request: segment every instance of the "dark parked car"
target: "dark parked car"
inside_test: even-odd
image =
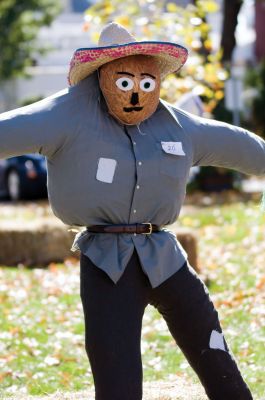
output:
[[[46,182],[47,178],[46,161],[44,157],[38,154],[27,154],[29,155],[18,156],[3,160],[0,160],[0,194],[3,196],[7,196],[12,200],[29,199],[47,197],[47,191]]]

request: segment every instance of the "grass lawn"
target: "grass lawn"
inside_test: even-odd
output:
[[[69,259],[63,264],[52,264],[46,269],[36,269],[0,267],[0,398],[5,399],[14,394],[23,393],[42,395],[58,391],[74,391],[85,389],[92,384],[92,378],[84,347],[84,330],[83,317],[79,294],[79,268],[76,261]],[[237,203],[232,205],[185,209],[179,221],[179,226],[192,227],[198,233],[200,261],[202,276],[208,286],[218,310],[227,340],[240,365],[243,375],[251,388],[255,399],[261,400],[265,392],[264,372],[265,364],[265,354],[264,350],[265,334],[264,292],[265,286],[264,262],[265,258],[265,215],[261,213],[258,204],[252,203],[247,204]],[[196,380],[195,376],[169,334],[166,325],[156,310],[148,306],[144,318],[142,341],[144,380],[171,380],[177,375]]]

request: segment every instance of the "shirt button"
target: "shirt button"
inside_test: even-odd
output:
[[[142,165],[142,162],[140,161],[139,160],[138,165]]]
[[[138,189],[140,189],[140,186],[138,185],[135,187]]]
[[[136,146],[136,142],[134,140],[133,145]]]
[[[133,212],[136,213],[136,209],[134,209]]]
[[[134,236],[137,236],[136,232],[135,234],[134,232]]]

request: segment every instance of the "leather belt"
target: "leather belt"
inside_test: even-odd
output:
[[[151,234],[152,232],[156,232],[160,231],[160,227],[156,225],[154,225],[150,223],[137,223],[133,224],[127,224],[105,225],[96,225],[90,226],[86,228],[88,232],[97,233],[126,233],[147,234]]]

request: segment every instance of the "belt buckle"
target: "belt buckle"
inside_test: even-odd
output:
[[[145,233],[141,233],[147,235],[153,234],[152,233],[152,224],[150,222],[146,222],[142,224],[144,225],[148,225],[149,227],[149,232]]]

